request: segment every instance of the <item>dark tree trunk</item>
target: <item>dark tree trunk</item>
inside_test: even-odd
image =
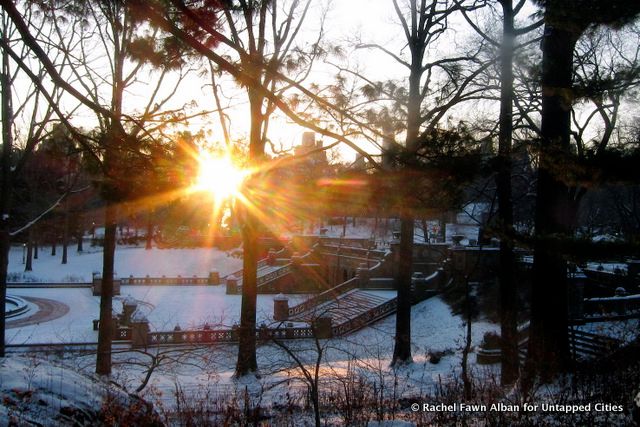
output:
[[[69,212],[68,197],[65,201],[65,212],[63,229],[62,250],[62,259],[61,264],[67,264],[68,258],[69,231]]]
[[[415,220],[411,211],[415,194],[415,183],[408,175],[404,183],[402,204],[404,212],[401,217],[401,226],[399,250],[399,267],[396,274],[395,280],[397,291],[397,304],[395,341],[392,365],[411,362],[411,310],[412,302],[411,279],[413,260],[414,226]],[[421,67],[422,59],[421,55],[414,53],[409,81],[409,99],[407,121],[406,152],[403,157],[403,162],[402,166],[407,172],[415,166],[420,122],[420,106],[421,100],[420,89]]]
[[[28,235],[28,239],[26,251],[25,272],[34,270],[33,269],[32,263],[33,257],[33,235],[32,228],[29,228]]]
[[[426,219],[422,219],[421,222],[422,227],[423,231],[423,240],[425,243],[429,243],[429,238],[428,223]]]
[[[4,314],[6,307],[6,289],[8,266],[10,246],[10,238],[7,221],[0,220],[0,308],[2,313]],[[0,357],[5,357],[5,317],[3,314],[0,318]]]
[[[565,27],[555,26],[546,23],[542,46],[543,53],[542,74],[542,117],[535,219],[535,235],[530,337],[527,362],[529,373],[538,372],[548,375],[568,367],[569,363],[567,273],[567,265],[557,241],[570,236],[568,217],[569,211],[567,186],[562,179],[562,159],[569,151],[569,142],[573,51],[577,37]]]
[[[77,235],[77,252],[83,252],[83,231],[81,230],[80,229]]]
[[[465,345],[463,350],[463,354],[461,378],[463,382],[463,395],[465,400],[470,401],[472,398],[473,390],[471,377],[469,376],[468,361],[469,355],[471,351],[472,339],[472,320],[473,314],[471,288],[468,277],[464,277],[465,287],[465,315],[466,319],[465,330]]]
[[[396,277],[397,291],[397,304],[395,341],[392,365],[411,362],[412,358],[411,349],[411,309],[412,305],[411,278],[413,247],[414,219],[411,217],[401,219],[401,226],[399,250],[399,266]]]
[[[153,214],[154,216],[153,210],[150,210],[147,215],[147,225],[146,240],[145,249],[148,250],[152,249],[153,231],[154,227],[153,218]]]
[[[236,376],[242,376],[257,370],[255,329],[256,323],[257,279],[258,243],[257,228],[257,220],[249,211],[249,209],[245,209],[244,223],[242,227],[243,247],[243,272],[241,314],[241,321],[239,331],[239,343],[238,356],[236,368]]]
[[[8,53],[3,49],[2,56],[2,68],[0,72],[0,83],[2,111],[2,155],[0,162],[0,276],[0,357],[5,357],[5,318],[7,279],[10,245],[9,216],[11,203],[12,181],[11,171],[13,142],[12,133],[13,114],[11,100],[11,86]],[[2,37],[7,41],[7,33],[3,31]]]
[[[33,241],[33,250],[34,248],[33,257],[34,259],[38,259],[39,245],[38,236],[37,238],[38,234],[37,228],[35,234]]]
[[[96,364],[96,373],[100,375],[110,375],[112,366],[111,355],[113,332],[112,301],[114,293],[113,287],[116,238],[117,207],[113,201],[107,201],[107,205],[105,209],[105,226],[102,281],[100,303],[100,313],[98,339],[98,346]]]
[[[440,221],[439,238],[440,242],[446,242],[446,228],[447,216],[444,212],[440,217]]]
[[[56,238],[55,234],[53,237],[52,235],[51,252],[51,256],[56,256],[57,236]]]
[[[515,275],[515,268],[512,189],[511,183],[512,163],[511,152],[513,125],[512,121],[513,107],[513,75],[512,66],[514,37],[515,39],[512,0],[501,0],[503,15],[503,34],[501,62],[501,96],[499,126],[499,142],[496,180],[498,199],[498,217],[501,234],[500,245],[500,267],[498,275],[500,294],[501,345],[501,384],[506,385],[514,383],[518,379],[519,365],[517,327],[517,295]]]
[[[242,229],[243,245],[243,273],[241,315],[239,334],[239,344],[236,371],[236,376],[242,376],[257,370],[255,329],[256,323],[257,287],[258,241],[258,219],[251,210],[256,208],[243,206],[244,213]],[[249,94],[251,114],[251,124],[249,161],[252,167],[256,167],[264,155],[264,146],[262,142],[262,108],[263,98],[255,94],[250,89]],[[253,177],[246,186],[251,186],[256,177]]]

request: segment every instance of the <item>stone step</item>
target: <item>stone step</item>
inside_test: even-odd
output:
[[[290,320],[299,321],[310,322],[319,317],[331,317],[334,325],[340,324],[386,302],[388,299],[362,290],[356,289],[339,296],[337,299],[326,302]]]

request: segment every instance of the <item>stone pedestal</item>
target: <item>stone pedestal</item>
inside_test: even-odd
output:
[[[288,311],[289,309],[288,298],[281,294],[276,295],[273,300],[274,302],[274,312],[273,316],[274,320],[279,321],[284,321],[288,320],[289,313]]]
[[[366,263],[361,263],[357,269],[356,270],[356,275],[358,278],[358,283],[360,288],[365,288],[368,286],[369,282],[370,273],[369,268],[368,268]]]
[[[208,280],[208,284],[211,285],[219,285],[220,283],[220,275],[218,271],[217,270],[213,270],[209,273]]]
[[[226,294],[237,294],[238,292],[238,279],[234,276],[232,275],[227,277],[226,282]]]
[[[126,326],[130,325],[132,317],[137,308],[137,301],[130,297],[127,297],[123,302],[123,310],[121,319],[121,323]]]
[[[275,265],[276,263],[276,253],[275,249],[271,248],[272,249],[269,249],[267,256],[267,264],[271,266]]]
[[[314,320],[313,324],[316,338],[321,339],[327,339],[333,337],[332,328],[332,321],[331,317],[319,317]]]
[[[148,345],[148,334],[150,330],[148,321],[145,317],[133,318],[131,322],[132,342],[132,346],[137,347],[142,347]]]

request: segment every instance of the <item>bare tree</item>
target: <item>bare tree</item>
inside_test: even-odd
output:
[[[106,203],[105,214],[105,241],[103,262],[99,341],[96,372],[100,374],[110,374],[111,364],[113,274],[118,203],[131,196],[126,191],[134,163],[145,160],[145,144],[156,143],[162,139],[162,128],[181,119],[181,109],[166,111],[166,105],[174,94],[188,69],[183,68],[180,51],[163,46],[152,34],[144,34],[131,10],[120,2],[84,2],[80,4],[55,4],[44,11],[54,32],[49,38],[42,38],[39,32],[28,26],[29,20],[15,8],[12,2],[6,1],[1,5],[18,30],[24,43],[38,59],[56,85],[77,99],[96,114],[99,130],[88,136],[80,134],[67,119],[62,121],[100,166],[101,173],[100,186],[101,194]],[[138,74],[156,66],[160,69],[147,99],[139,111],[127,113],[124,98],[128,88],[138,83]],[[54,46],[74,72],[70,79],[63,77],[52,64],[51,55],[42,49],[42,45]],[[178,70],[177,77],[168,82],[168,70]],[[57,115],[62,115],[58,104],[52,106]],[[31,80],[37,85],[37,76],[30,75]]]
[[[16,223],[13,217],[14,211],[13,200],[14,184],[21,175],[27,161],[40,142],[48,136],[51,123],[54,117],[54,108],[47,102],[60,100],[61,91],[47,84],[49,91],[46,97],[41,90],[44,83],[36,84],[30,81],[30,74],[42,81],[46,73],[44,67],[37,62],[21,40],[18,31],[6,13],[0,15],[0,39],[1,59],[0,92],[2,115],[2,149],[0,161],[0,304],[3,308],[5,304],[7,274],[11,237],[16,234],[11,228],[20,228],[24,224]],[[0,356],[4,356],[5,342],[5,317],[0,315]],[[61,71],[63,66],[59,56],[50,50],[55,69]],[[38,19],[33,15],[34,8],[27,8],[24,13],[33,20],[34,26],[38,25]],[[41,29],[42,34],[46,34],[46,29]]]
[[[444,38],[450,18],[461,10],[461,5],[455,2],[427,2],[409,1],[404,3],[394,0],[393,5],[407,43],[408,58],[398,55],[384,46],[372,44],[364,44],[360,47],[378,50],[403,66],[408,73],[408,85],[370,84],[368,88],[369,95],[391,98],[397,105],[402,117],[405,142],[399,150],[397,144],[390,144],[397,154],[396,160],[408,176],[425,166],[419,164],[424,161],[428,164],[429,154],[419,153],[428,143],[437,140],[438,126],[455,105],[481,97],[481,90],[473,82],[487,65],[478,63],[475,52],[454,56],[432,58],[428,50],[435,46],[440,38]],[[415,219],[412,207],[419,204],[414,198],[420,192],[415,179],[409,178],[401,184],[402,191],[400,245],[396,284],[398,291],[398,308],[396,318],[396,331],[393,364],[411,362],[411,277],[413,242]],[[387,126],[390,130],[396,126]]]

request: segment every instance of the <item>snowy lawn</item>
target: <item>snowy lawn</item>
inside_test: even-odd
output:
[[[446,381],[460,372],[465,329],[461,318],[451,314],[447,305],[437,296],[414,306],[412,313],[413,363],[395,370],[390,367],[395,331],[395,316],[391,316],[348,336],[318,342],[323,350],[320,380],[328,390],[336,386],[332,384],[352,375],[359,376],[371,382],[391,384],[398,382],[398,395],[414,396],[433,391],[440,381]],[[173,405],[173,394],[178,384],[183,391],[193,393],[205,389],[211,392],[224,394],[240,392],[247,387],[255,393],[265,393],[265,397],[269,402],[284,403],[285,395],[281,386],[269,391],[274,385],[284,381],[284,387],[296,390],[305,389],[300,368],[293,363],[283,350],[272,343],[259,346],[257,354],[260,378],[249,377],[238,380],[233,377],[237,353],[237,345],[219,345],[197,349],[168,347],[149,350],[153,354],[165,354],[167,362],[154,373],[148,390],[161,391],[164,404]],[[147,354],[127,352],[114,356],[118,362],[115,377],[132,389],[138,387],[150,360]],[[283,343],[289,348],[310,368],[315,362],[318,355],[314,340],[296,340]],[[481,321],[474,323],[472,331],[474,345],[479,344],[485,332],[497,330],[496,325]],[[438,363],[431,363],[429,353],[440,353],[442,357]],[[86,357],[83,362],[90,371],[94,362],[93,357]],[[496,371],[496,367],[478,367],[478,370]],[[475,367],[475,357],[471,354],[470,364]],[[132,359],[141,365],[131,364]]]
[[[228,252],[210,248],[180,249],[162,249],[154,248],[146,251],[143,247],[132,247],[120,246],[116,249],[115,258],[115,269],[117,276],[122,277],[134,276],[139,277],[151,276],[160,277],[164,275],[168,277],[176,277],[180,275],[184,277],[207,277],[210,271],[217,269],[222,277],[242,268],[242,260],[231,256]],[[61,264],[60,247],[56,256],[51,256],[48,248],[41,248],[38,259],[33,259],[33,271],[25,273],[22,261],[23,253],[22,247],[13,247],[10,253],[9,270],[10,278],[21,277],[31,281],[58,282],[70,281],[81,282],[90,282],[92,278],[92,272],[102,272],[102,250],[97,248],[88,248],[85,252],[77,253],[74,248],[70,248],[68,264]]]
[[[390,316],[349,336],[319,341],[322,350],[321,381],[325,390],[335,389],[335,382],[354,375],[364,378],[371,384],[397,385],[397,396],[417,396],[432,391],[441,380],[445,381],[459,373],[465,332],[463,318],[451,314],[448,306],[436,296],[412,308],[413,363],[397,369],[390,368],[395,331],[395,315]],[[150,349],[150,353],[135,351],[115,354],[114,380],[133,391],[140,385],[153,354],[168,355],[154,372],[146,389],[149,399],[159,398],[165,405],[175,405],[174,391],[177,385],[185,392],[192,393],[213,388],[227,396],[246,387],[253,392],[262,393],[269,402],[286,404],[291,395],[286,390],[305,390],[300,369],[283,350],[270,343],[258,347],[259,378],[252,377],[236,380],[233,376],[238,346],[228,344],[197,348],[173,347]],[[230,326],[239,321],[241,296],[226,295],[224,285],[212,286],[122,286],[121,297],[114,302],[114,309],[119,312],[121,300],[128,295],[145,303],[140,306],[150,321],[152,330],[171,330],[178,323],[183,329],[204,324]],[[9,293],[25,297],[45,298],[63,302],[69,306],[69,313],[48,322],[9,329],[7,336],[10,343],[76,341],[96,342],[98,333],[92,330],[91,320],[98,317],[99,297],[92,296],[90,288],[50,289],[9,289]],[[120,276],[205,276],[215,268],[223,276],[241,268],[241,260],[220,251],[208,249],[165,249],[119,248],[116,252],[116,270]],[[69,264],[62,266],[59,259],[41,251],[40,259],[34,261],[33,280],[58,281],[73,276],[89,282],[92,271],[100,271],[101,252],[71,253]],[[314,340],[298,340],[284,343],[297,354],[306,368],[312,366],[318,354]],[[260,295],[258,299],[258,323],[273,323],[273,295]],[[498,329],[496,325],[479,320],[473,324],[473,345],[478,346],[485,332]],[[94,369],[95,355],[69,358],[69,362],[90,372]],[[10,272],[19,273],[22,269],[22,248],[15,248],[11,255]],[[290,305],[294,305],[306,296],[290,296]],[[469,362],[475,366],[475,358],[472,354]],[[439,359],[435,364],[434,355]]]
[[[239,323],[240,315],[241,295],[225,295],[225,285],[211,286],[122,286],[120,296],[114,299],[114,311],[120,313],[122,309],[122,300],[128,296],[140,301],[139,310],[149,319],[151,331],[170,331],[178,324],[183,329],[202,327],[206,322],[212,327],[230,328],[233,324]],[[92,320],[99,317],[100,296],[93,296],[91,288],[31,288],[29,289],[9,289],[9,294],[24,297],[44,298],[62,302],[69,306],[69,312],[62,317],[41,323],[8,329],[7,334],[7,342],[13,344],[69,342],[97,342],[97,332],[92,330]],[[258,295],[258,323],[271,323],[273,314],[273,295]],[[289,295],[290,306],[306,300],[307,295]],[[22,319],[34,314],[34,309],[30,312],[10,320]]]

